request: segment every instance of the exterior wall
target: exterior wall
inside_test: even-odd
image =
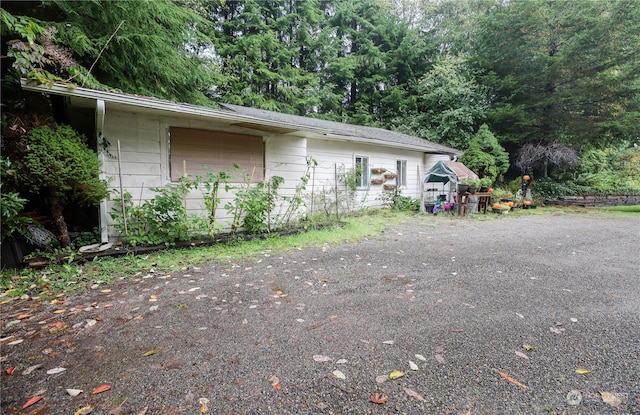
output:
[[[183,170],[183,166],[170,166],[169,157],[170,140],[169,135],[169,127],[178,127],[215,130],[247,134],[246,130],[185,118],[171,118],[137,114],[118,111],[108,111],[105,120],[104,135],[110,143],[107,154],[104,158],[103,169],[109,181],[109,188],[113,198],[120,196],[120,177],[123,189],[132,194],[134,205],[138,206],[157,195],[151,188],[164,186],[171,183],[170,168]],[[280,176],[285,179],[278,193],[282,196],[292,196],[306,169],[306,139],[297,137],[277,136],[267,136],[265,140],[265,157],[266,177]],[[205,215],[204,196],[200,190],[192,190],[187,197],[186,202],[188,214]],[[216,212],[216,219],[223,225],[231,222],[232,216],[226,212],[223,205],[233,201],[233,192],[226,193],[221,187],[219,194],[220,204]],[[110,241],[118,238],[113,220],[108,214],[107,224]],[[112,199],[106,202],[106,210],[111,213],[115,203]],[[120,140],[121,173],[119,173],[117,144]],[[285,212],[288,206],[279,206],[274,213]],[[185,168],[189,175],[189,166]],[[239,186],[240,182],[233,185]]]
[[[321,140],[294,136],[265,133],[265,179],[280,175],[284,180],[278,191],[279,196],[294,196],[306,173],[310,176],[305,190],[298,194],[304,201],[308,213],[327,211],[327,200],[333,198],[335,207],[336,174],[354,170],[356,156],[368,156],[370,169],[384,167],[387,171],[396,172],[397,160],[407,160],[407,185],[400,188],[402,195],[420,199],[421,179],[425,172],[441,159],[447,160],[449,156],[425,154],[421,152],[333,140]],[[247,134],[248,130],[187,117],[165,117],[111,110],[107,109],[103,134],[110,143],[103,166],[113,198],[120,196],[120,182],[124,191],[131,193],[134,205],[138,206],[157,195],[151,188],[164,186],[171,183],[170,172],[171,168],[183,170],[183,166],[171,166],[169,158],[170,141],[169,132],[170,127],[178,127],[242,133]],[[358,210],[365,207],[382,207],[383,184],[370,184],[360,187],[347,199],[347,187],[344,181],[338,180],[338,194],[346,197],[338,207],[341,212]],[[216,212],[216,220],[228,229],[232,218],[223,207],[234,199],[233,191],[226,193],[222,187],[219,191],[220,206]],[[185,201],[189,214],[206,215],[202,191],[192,190]],[[106,202],[108,232],[110,240],[119,238],[110,215],[116,202],[111,200]],[[280,202],[272,214],[273,221],[287,213],[288,202]],[[118,140],[120,144],[120,172],[118,160]],[[296,213],[302,213],[306,208],[302,204]],[[395,184],[395,179],[389,179],[386,184]],[[318,165],[310,164],[312,158]],[[248,133],[256,135],[256,130]],[[189,165],[185,171],[189,175]],[[317,201],[326,196],[323,202]]]

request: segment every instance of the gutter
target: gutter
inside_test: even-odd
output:
[[[63,84],[57,83],[50,87],[21,78],[21,86],[23,90],[33,92],[105,101],[105,103],[113,103],[180,114],[193,115],[209,118],[220,119],[235,122],[243,122],[256,123],[276,127],[325,133],[325,129],[302,126],[296,124],[265,120],[260,118],[235,114],[228,111],[215,109],[189,104],[181,103],[150,97],[105,91],[102,91],[79,87],[71,84]]]

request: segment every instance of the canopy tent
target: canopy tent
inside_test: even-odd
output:
[[[423,181],[425,183],[433,183],[431,182],[446,184],[451,181],[453,184],[457,184],[462,179],[468,178],[477,180],[479,177],[462,163],[453,161],[438,161],[425,175]]]
[[[436,213],[439,205],[444,203],[446,211],[447,202],[452,203],[456,203],[456,198],[455,196],[457,184],[463,179],[476,179],[480,178],[470,169],[460,162],[448,161],[443,160],[436,163],[425,175],[423,179],[423,184],[433,183],[436,184],[441,184],[441,190],[432,185],[432,186],[423,190],[422,195],[421,212],[425,209]]]

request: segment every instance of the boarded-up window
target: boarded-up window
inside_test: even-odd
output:
[[[170,173],[172,181],[179,181],[184,174],[185,168],[188,175],[193,176],[197,174],[206,175],[208,167],[215,173],[225,170],[231,171],[235,181],[242,181],[241,175],[233,170],[234,163],[239,165],[243,172],[249,175],[253,174],[252,183],[263,181],[264,169],[264,147],[262,137],[204,130],[172,127],[170,131]]]

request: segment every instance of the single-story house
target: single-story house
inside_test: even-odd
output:
[[[221,104],[215,109],[136,95],[57,84],[50,87],[22,81],[23,90],[29,93],[47,94],[57,107],[62,107],[70,125],[88,137],[102,162],[104,178],[115,195],[120,195],[120,189],[130,192],[137,204],[155,196],[150,189],[177,182],[185,175],[204,174],[208,168],[215,172],[231,169],[234,163],[240,165],[246,174],[252,174],[252,184],[278,175],[285,180],[278,191],[280,195],[293,196],[305,172],[311,172],[305,191],[306,211],[327,209],[327,201],[345,188],[338,178],[346,172],[358,170],[352,203],[338,209],[355,209],[380,206],[383,191],[397,187],[404,196],[421,198],[423,174],[439,161],[453,159],[462,154],[459,150],[436,144],[421,138],[383,129],[353,125],[226,104]],[[115,201],[106,199],[100,206],[99,219],[103,242],[118,238],[110,215]],[[185,200],[190,213],[204,212],[202,193],[195,191]],[[223,194],[221,206],[233,198],[233,194]],[[224,220],[226,212],[221,208],[216,217]],[[316,161],[310,170],[308,162],[311,158]]]

